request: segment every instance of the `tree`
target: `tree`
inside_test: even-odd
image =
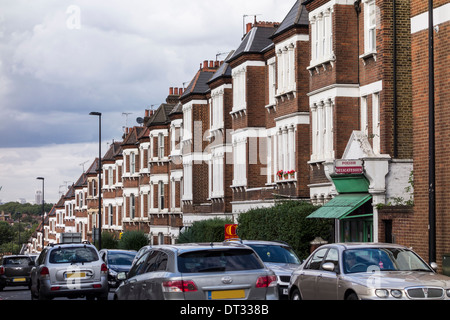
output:
[[[144,232],[140,231],[128,231],[123,233],[122,237],[118,244],[119,249],[130,250],[134,250],[138,251],[140,249],[144,246],[148,245],[148,239]]]

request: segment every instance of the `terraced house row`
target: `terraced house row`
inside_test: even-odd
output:
[[[278,199],[307,200],[321,206],[309,218],[333,219],[335,241],[377,241],[394,242],[417,247],[420,254],[426,255],[428,248],[424,239],[417,239],[417,232],[428,233],[427,206],[422,204],[429,190],[422,181],[426,179],[427,157],[423,140],[427,138],[428,101],[423,92],[427,89],[428,72],[423,66],[427,61],[426,31],[427,7],[419,0],[297,0],[282,22],[250,22],[239,46],[232,49],[224,61],[203,61],[187,88],[170,88],[166,101],[156,111],[146,110],[143,125],[127,128],[122,141],[114,141],[102,159],[102,186],[97,185],[97,159],[50,212],[44,227],[45,242],[58,242],[62,232],[81,232],[83,239],[91,239],[93,228],[98,226],[98,190],[102,190],[102,230],[118,233],[128,230],[143,230],[154,244],[175,242],[181,229],[198,220],[216,217],[236,218],[239,213],[257,207],[273,206]],[[448,62],[448,32],[449,0],[441,0],[434,3],[438,41],[439,63]],[[439,211],[438,263],[448,248],[447,213]],[[440,68],[439,83],[449,83]],[[438,96],[448,93],[444,86],[434,93]],[[38,238],[32,249],[40,250]],[[439,101],[436,109],[443,107],[445,102]],[[420,206],[410,205],[417,198]],[[440,130],[449,130],[442,124]]]

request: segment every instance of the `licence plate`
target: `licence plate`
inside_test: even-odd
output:
[[[221,291],[208,291],[208,300],[221,299],[236,299],[245,298],[245,291],[243,290],[225,290]]]
[[[13,282],[25,282],[26,280],[26,278],[15,278],[14,277]]]
[[[79,278],[83,278],[87,275],[86,274],[85,272],[75,272],[73,273],[66,273],[65,276],[66,279]]]

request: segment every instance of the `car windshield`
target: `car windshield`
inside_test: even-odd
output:
[[[74,247],[56,248],[50,252],[49,261],[51,263],[57,264],[62,263],[80,263],[97,261],[99,259],[97,253],[95,249],[91,247],[86,247]]]
[[[108,264],[113,265],[124,265],[131,266],[132,263],[135,256],[135,253],[127,252],[116,252],[112,251],[108,253]]]
[[[263,261],[269,263],[283,263],[296,264],[300,264],[300,261],[292,249],[286,246],[274,245],[252,244],[247,244],[251,247],[256,251],[259,256]]]
[[[248,270],[263,269],[264,267],[253,251],[248,249],[238,249],[234,250],[206,250],[183,253],[178,258],[178,270],[182,273],[215,272],[228,271],[235,271]]]
[[[362,248],[360,249],[353,249],[344,251],[343,256],[343,264],[345,273],[371,272],[376,271],[421,271],[432,272],[432,270],[412,251],[400,248]]]

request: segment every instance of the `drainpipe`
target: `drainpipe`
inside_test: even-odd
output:
[[[429,0],[428,3],[429,8],[428,13],[429,23],[428,27],[429,43],[429,122],[429,262],[436,262],[436,219],[435,188],[435,115],[434,88],[434,38],[433,30],[434,32],[433,13],[433,0]]]
[[[393,96],[394,94],[393,101],[393,150],[394,158],[398,158],[398,148],[397,143],[398,145],[397,126],[398,128],[397,119],[397,36],[396,13],[396,0],[393,0]]]

